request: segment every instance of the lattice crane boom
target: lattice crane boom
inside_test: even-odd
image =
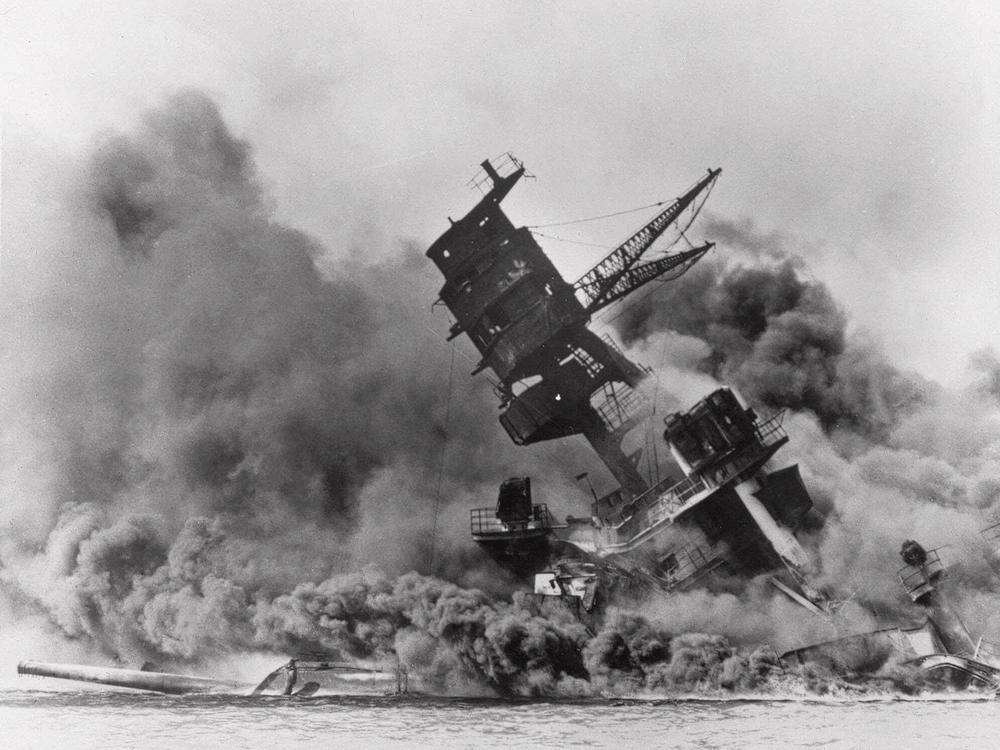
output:
[[[620,274],[611,287],[605,290],[599,299],[586,309],[592,314],[650,282],[673,270],[673,273],[667,278],[671,280],[681,276],[715,245],[711,241],[702,245],[683,252],[663,257],[631,268]]]
[[[610,303],[606,298],[610,290],[618,288],[618,284],[640,258],[663,233],[719,176],[721,169],[709,169],[708,174],[686,193],[677,199],[579,279],[574,285],[579,299],[588,312],[594,312]],[[617,293],[614,300],[623,295]]]

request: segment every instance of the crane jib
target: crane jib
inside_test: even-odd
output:
[[[666,208],[585,274],[574,285],[576,291],[581,294],[581,301],[585,308],[592,309],[604,306],[603,300],[608,292],[625,276],[646,251],[698,196],[715,181],[722,169],[710,169],[707,175],[686,193]]]
[[[628,269],[617,278],[614,283],[586,307],[586,311],[591,314],[626,296],[640,287],[674,270],[674,273],[667,279],[672,280],[680,277],[714,246],[712,241],[684,252],[657,259]]]

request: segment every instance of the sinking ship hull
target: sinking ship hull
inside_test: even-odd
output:
[[[731,390],[723,388],[712,393],[685,414],[678,414],[667,432],[667,441],[685,475],[683,479],[667,478],[632,498],[619,491],[594,501],[591,516],[557,522],[545,505],[531,503],[529,478],[512,479],[503,484],[496,508],[480,508],[472,510],[472,538],[504,565],[518,573],[568,557],[631,572],[639,586],[670,592],[707,584],[714,577],[745,577],[770,573],[778,585],[807,607],[817,608],[819,595],[806,584],[809,557],[795,535],[805,530],[813,531],[823,523],[795,465],[774,468],[773,455],[789,440],[781,424],[781,413],[763,421],[741,403]],[[693,439],[704,432],[715,442],[711,450],[691,449]],[[519,508],[509,501],[509,487],[518,481],[522,489]]]
[[[196,676],[84,665],[55,663],[27,660],[19,663],[17,668],[18,674],[89,683],[112,687],[174,695],[203,694],[237,694],[249,691],[252,687],[241,683]]]
[[[648,424],[650,409],[638,388],[651,371],[627,358],[609,337],[595,335],[588,327],[592,314],[656,278],[676,279],[701,258],[711,244],[647,261],[643,254],[673,225],[682,237],[681,216],[690,209],[690,224],[720,171],[714,169],[574,283],[565,282],[527,228],[516,228],[499,205],[527,170],[509,154],[500,163],[482,162],[482,199],[428,248],[427,256],[445,276],[439,297],[455,317],[449,339],[465,333],[482,356],[473,374],[490,369],[501,404],[500,424],[515,444],[525,446],[579,434],[585,439],[620,486],[593,501],[590,515],[557,521],[545,505],[532,502],[530,477],[517,477],[502,483],[496,505],[471,510],[472,539],[505,567],[529,580],[534,570],[534,593],[543,606],[561,606],[592,623],[617,593],[673,593],[729,577],[768,576],[774,586],[803,608],[803,616],[835,617],[835,604],[810,583],[811,557],[798,538],[823,526],[797,466],[779,466],[775,454],[789,441],[780,413],[763,420],[729,388],[718,388],[686,411],[667,415],[663,436],[676,468],[673,475],[655,482],[640,475],[637,457],[623,448],[636,425]],[[933,598],[936,581],[923,563],[908,574],[920,579],[910,593],[927,618],[922,627],[894,627],[806,647],[785,654],[788,662],[819,662],[836,671],[872,670],[892,659],[913,663],[929,671],[953,672],[956,680],[993,685],[999,672],[977,648],[970,648],[959,619]]]
[[[658,556],[649,573],[672,585],[722,565],[745,572],[804,563],[804,557],[793,535],[813,506],[794,467],[781,471],[766,471],[767,462],[787,439],[777,417],[761,422],[725,388],[712,394],[688,413],[674,415],[665,436],[683,476],[650,483],[638,470],[636,460],[624,447],[627,437],[648,415],[649,407],[637,389],[651,371],[630,360],[610,338],[598,336],[589,329],[591,315],[657,278],[677,279],[703,256],[712,244],[648,260],[644,253],[689,211],[691,222],[721,171],[713,169],[573,284],[565,281],[527,228],[514,226],[499,205],[526,172],[524,165],[509,155],[502,163],[482,162],[484,198],[429,246],[426,254],[445,277],[439,296],[454,317],[449,337],[465,334],[482,356],[475,372],[489,369],[497,379],[501,425],[515,444],[526,445],[576,435],[584,437],[620,487],[595,501],[589,520],[557,524],[544,505],[530,503],[530,492],[523,492],[521,506],[502,489],[496,508],[474,509],[471,520],[473,538],[494,556],[517,568],[538,559],[548,546],[570,547],[583,557],[610,559],[627,566]]]
[[[290,662],[277,668],[256,685],[216,678],[139,670],[25,660],[17,665],[18,674],[99,685],[137,691],[174,695],[236,695],[304,698],[318,696],[397,694],[407,692],[408,678],[404,670],[314,661],[298,661],[293,669]]]
[[[795,537],[800,529],[818,520],[796,466],[775,468],[770,461],[787,439],[779,414],[762,421],[727,388],[716,390],[688,411],[668,417],[664,436],[677,468],[673,475],[654,482],[638,470],[638,455],[625,450],[630,435],[649,422],[650,408],[639,388],[652,371],[630,360],[608,336],[598,336],[589,329],[591,315],[655,279],[675,280],[696,263],[713,244],[648,259],[646,255],[657,239],[673,228],[678,241],[693,220],[722,170],[713,169],[573,284],[564,280],[528,228],[515,226],[501,209],[501,202],[527,172],[523,164],[509,155],[497,163],[483,161],[482,199],[432,243],[426,253],[445,278],[438,297],[454,316],[449,338],[465,334],[482,356],[473,374],[489,369],[497,380],[495,390],[501,402],[500,424],[514,443],[525,446],[575,435],[582,436],[620,486],[593,501],[590,516],[557,522],[544,504],[532,503],[530,477],[513,478],[502,484],[496,506],[471,510],[472,539],[496,559],[519,575],[564,556],[632,571],[646,584],[669,591],[698,584],[720,569],[737,576],[773,571],[784,587],[806,602],[817,597],[804,583],[808,558]]]

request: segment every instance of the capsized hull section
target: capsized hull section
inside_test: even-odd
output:
[[[404,669],[349,665],[327,662],[298,662],[293,679],[287,663],[268,675],[256,686],[243,682],[187,675],[85,665],[51,663],[31,660],[18,663],[18,674],[29,675],[172,695],[213,694],[307,697],[330,695],[381,695],[407,692],[407,675]]]

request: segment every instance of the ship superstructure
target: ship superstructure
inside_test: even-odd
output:
[[[632,558],[667,589],[688,588],[720,566],[728,572],[747,575],[771,570],[786,574],[773,579],[775,585],[812,610],[822,603],[822,597],[808,585],[809,557],[794,533],[820,522],[796,465],[774,470],[770,459],[788,440],[780,413],[761,421],[729,388],[716,390],[686,412],[668,415],[664,437],[684,478],[663,480],[632,500],[601,515],[596,529],[568,528],[563,538],[596,557]]]
[[[608,336],[599,336],[588,327],[593,314],[654,280],[678,279],[714,246],[711,242],[648,259],[644,255],[668,229],[678,238],[693,220],[722,170],[712,169],[573,284],[564,280],[527,227],[516,228],[499,204],[526,172],[523,163],[508,155],[496,163],[484,160],[482,176],[473,182],[486,190],[481,200],[429,247],[427,254],[446,277],[439,297],[455,317],[449,338],[466,333],[482,356],[473,374],[489,369],[497,379],[495,390],[501,402],[500,422],[512,441],[521,446],[574,435],[584,436],[620,486],[593,501],[590,516],[558,522],[545,505],[532,502],[530,478],[516,477],[503,482],[496,506],[472,510],[471,529],[474,540],[520,572],[528,572],[556,550],[634,571],[664,590],[691,585],[719,567],[740,575],[775,569],[783,572],[779,584],[813,607],[819,596],[804,583],[809,559],[793,534],[815,513],[795,466],[772,472],[767,462],[787,440],[779,415],[762,421],[727,388],[715,391],[689,411],[669,416],[664,435],[679,470],[674,475],[652,483],[638,470],[639,454],[623,449],[627,434],[649,416],[649,406],[637,389],[651,371],[627,358]]]
[[[472,538],[517,572],[534,575],[533,593],[541,600],[568,604],[587,627],[597,623],[606,592],[654,588],[667,593],[709,582],[718,571],[737,576],[766,574],[775,586],[810,611],[823,615],[839,633],[835,607],[809,585],[810,559],[797,534],[821,523],[796,466],[776,467],[773,457],[788,440],[780,413],[762,419],[729,388],[718,388],[686,411],[667,415],[662,435],[677,471],[662,480],[647,481],[623,445],[628,432],[650,415],[637,389],[650,372],[627,358],[608,337],[599,337],[588,328],[592,314],[653,280],[678,278],[712,247],[711,243],[645,261],[642,254],[688,211],[692,220],[721,170],[710,172],[575,283],[566,283],[527,228],[515,228],[499,206],[526,169],[510,156],[497,164],[483,161],[485,197],[431,246],[427,253],[446,277],[439,296],[456,318],[450,337],[466,332],[482,356],[475,372],[493,371],[502,410],[499,422],[519,446],[579,434],[587,440],[621,486],[593,500],[589,515],[559,522],[544,504],[533,501],[531,477],[512,477],[501,483],[496,506],[471,510]],[[972,634],[945,595],[947,572],[937,549],[928,550],[908,539],[900,552],[905,565],[896,574],[923,622],[889,626],[787,651],[780,658],[786,663],[823,664],[840,674],[875,673],[887,664],[910,663],[955,683],[1000,691],[1000,648]],[[17,673],[171,694],[222,693],[300,698],[325,694],[402,694],[408,691],[408,670],[400,661],[385,665],[343,659],[338,653],[297,654],[255,686],[212,678],[137,670],[22,661]],[[981,531],[989,564],[1000,576],[1000,522]]]
[[[482,165],[489,189],[477,205],[430,246],[426,254],[446,277],[439,296],[457,320],[450,329],[450,338],[466,333],[482,357],[473,374],[489,368],[498,379],[496,390],[503,408],[499,422],[518,446],[579,434],[585,437],[629,496],[638,496],[649,488],[632,461],[621,449],[622,437],[636,423],[639,400],[633,390],[649,373],[625,357],[608,339],[599,337],[587,327],[592,314],[663,274],[681,275],[712,247],[711,243],[652,261],[640,262],[644,252],[718,178],[719,170],[712,171],[574,284],[565,281],[527,228],[515,228],[499,204],[525,173],[525,166],[508,154],[499,172],[488,159]]]

